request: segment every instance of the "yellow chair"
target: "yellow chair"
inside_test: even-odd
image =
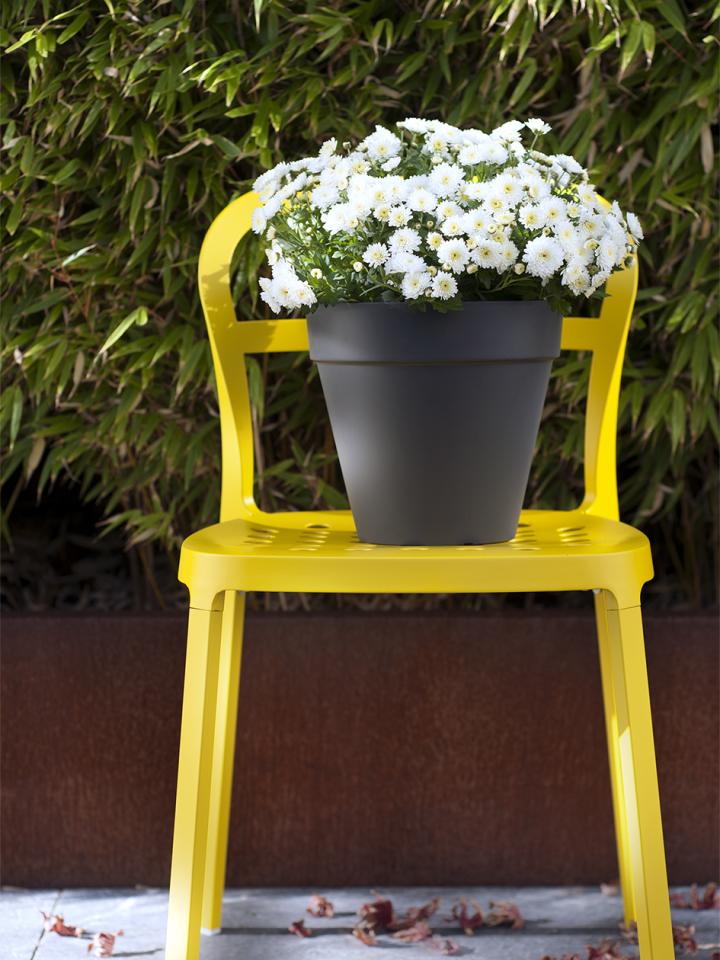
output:
[[[222,442],[221,522],[191,535],[182,546],[179,579],[189,587],[190,605],[166,954],[167,960],[197,960],[201,932],[216,932],[221,926],[245,597],[247,591],[372,592],[486,592],[594,590],[619,865],[626,923],[637,922],[642,960],[671,960],[674,955],[640,605],[641,586],[653,576],[650,546],[644,534],[618,521],[615,440],[622,361],[637,288],[637,263],[611,277],[600,319],[568,317],[563,322],[562,349],[593,351],[585,432],[585,498],[578,509],[567,511],[523,511],[515,539],[506,544],[425,548],[380,546],[358,542],[350,511],[264,513],[254,504],[252,427],[244,354],[308,350],[306,322],[302,319],[237,322],[229,284],[230,259],[239,240],[248,231],[257,196],[251,192],[230,203],[209,228],[199,259],[200,291],[211,343],[219,396]]]

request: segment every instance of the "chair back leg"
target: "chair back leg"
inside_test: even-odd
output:
[[[606,597],[607,619],[614,698],[617,720],[616,747],[620,760],[629,860],[640,951],[643,960],[674,960],[674,951],[660,804],[641,613],[640,605],[619,609],[609,593]]]

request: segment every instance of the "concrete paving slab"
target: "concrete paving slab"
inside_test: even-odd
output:
[[[4,960],[31,960],[43,933],[40,911],[51,913],[60,894],[59,890],[16,890],[6,887],[0,895],[0,932],[2,947],[0,954]]]
[[[618,940],[622,908],[619,896],[605,896],[595,888],[387,888],[379,892],[392,900],[398,913],[440,896],[442,903],[431,924],[438,935],[451,936],[463,947],[460,955],[477,960],[538,960],[545,956],[561,957],[565,953],[586,955],[586,945],[608,939]],[[224,903],[223,930],[219,935],[202,938],[201,960],[362,960],[427,960],[434,955],[425,943],[403,944],[383,935],[372,952],[350,935],[359,904],[373,899],[373,890],[346,889],[321,891],[334,903],[336,914],[331,920],[311,917],[305,912],[311,890],[268,889],[227,891]],[[126,889],[63,891],[8,891],[0,894],[0,930],[2,934],[1,960],[79,960],[86,956],[87,941],[41,934],[40,909],[63,913],[67,922],[80,925],[90,932],[125,930],[112,955],[116,958],[162,957],[167,907],[167,890]],[[486,912],[491,901],[512,900],[527,920],[524,930],[482,929],[473,937],[463,936],[449,917],[451,905],[461,898],[477,901]],[[700,949],[698,960],[709,960],[714,950],[720,950],[720,912],[673,910],[674,923],[694,924]],[[287,933],[288,924],[302,917],[314,935],[302,940]],[[637,956],[637,948],[626,946],[627,956]]]

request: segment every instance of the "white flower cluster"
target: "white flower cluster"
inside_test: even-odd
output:
[[[407,119],[396,125],[397,133],[380,126],[353,149],[341,154],[334,138],[323,145],[317,157],[280,164],[260,177],[253,186],[262,202],[253,215],[253,231],[266,234],[272,277],[260,279],[261,297],[275,313],[321,303],[389,299],[436,303],[475,299],[545,298],[560,303],[567,294],[591,296],[633,256],[642,231],[636,216],[600,202],[586,172],[571,156],[543,154],[534,148],[537,137],[551,130],[542,120],[510,121],[490,132],[455,127],[436,120]]]

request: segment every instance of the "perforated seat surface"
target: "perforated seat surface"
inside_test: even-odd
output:
[[[507,543],[432,547],[422,546],[390,546],[361,542],[348,511],[329,511],[325,513],[294,513],[258,514],[258,520],[233,520],[211,526],[194,533],[183,544],[180,579],[197,589],[198,577],[215,594],[213,583],[223,582],[222,589],[255,590],[300,590],[310,592],[458,592],[609,588],[617,592],[624,571],[652,575],[648,538],[631,526],[578,511],[523,511],[515,537]],[[574,583],[569,585],[567,559],[573,558]],[[598,577],[599,563],[607,575]],[[553,572],[553,562],[557,565],[557,584]]]

